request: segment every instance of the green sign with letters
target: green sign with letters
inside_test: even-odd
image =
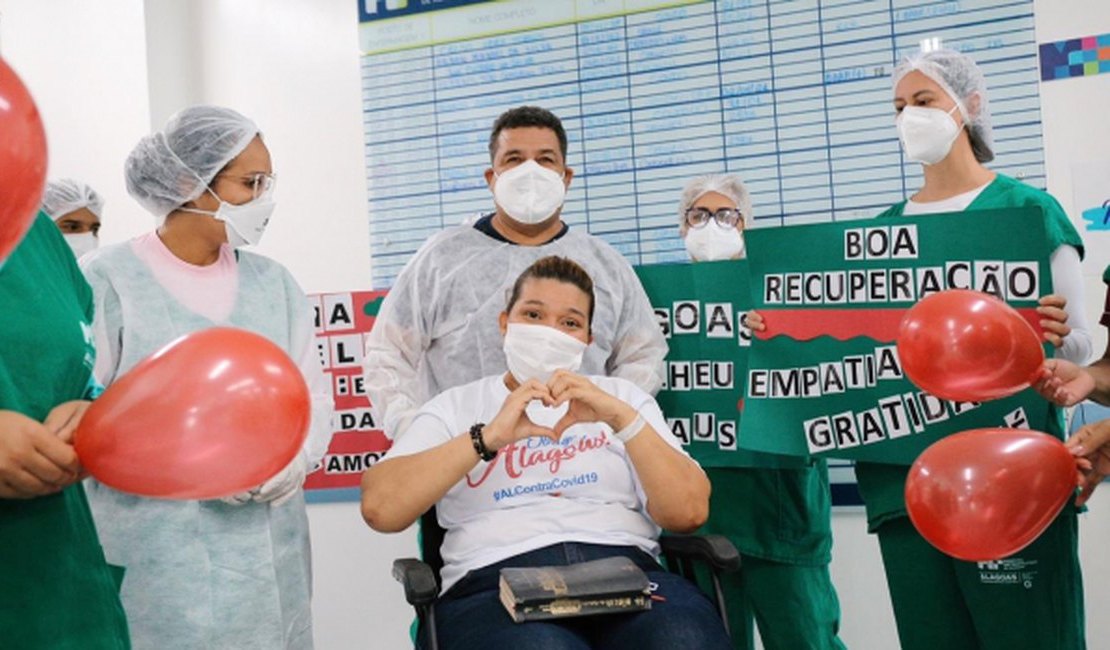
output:
[[[1052,292],[1048,241],[1040,208],[1021,208],[756,229],[746,234],[752,305],[764,318],[768,329],[751,344],[746,378],[736,380],[746,386],[742,448],[761,452],[909,464],[930,444],[951,433],[981,427],[1020,427],[1053,432],[1056,412],[1030,388],[1006,399],[977,403],[944,401],[917,388],[903,375],[896,349],[897,327],[905,311],[930,293],[953,288],[977,289],[1000,296],[1035,325],[1037,298]]]
[[[647,293],[669,346],[664,387],[656,397],[672,431],[682,442],[688,453],[705,467],[801,467],[805,459],[745,450],[738,446],[744,401],[747,358],[751,343],[751,334],[742,322],[751,305],[746,261],[730,261],[642,266],[635,269]]]

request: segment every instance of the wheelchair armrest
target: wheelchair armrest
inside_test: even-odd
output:
[[[740,554],[732,543],[726,537],[719,535],[686,535],[668,534],[660,537],[659,541],[664,555],[680,559],[687,559],[705,561],[718,573],[729,573],[738,570],[741,564]]]
[[[430,605],[438,595],[439,589],[433,571],[429,565],[419,560],[413,558],[395,559],[392,566],[392,576],[403,585],[406,600],[410,605],[417,606]]]

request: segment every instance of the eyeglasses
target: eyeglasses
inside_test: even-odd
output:
[[[272,191],[276,181],[276,174],[261,172],[238,176],[220,175],[219,178],[226,178],[230,180],[237,181],[250,188],[252,193],[252,198],[257,198]]]
[[[706,208],[696,207],[688,209],[685,213],[685,221],[688,226],[692,228],[702,228],[712,219],[716,221],[719,226],[726,228],[734,228],[742,218],[742,214],[736,209],[725,208],[719,209],[714,212]]]

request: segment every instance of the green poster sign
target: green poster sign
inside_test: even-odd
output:
[[[749,451],[738,446],[748,351],[751,344],[751,333],[741,323],[751,304],[746,261],[722,261],[693,264],[672,264],[644,266],[635,269],[646,291],[669,345],[664,386],[656,398],[674,434],[681,440],[687,452],[705,467],[801,467],[804,459]]]
[[[754,451],[909,464],[930,444],[951,433],[982,427],[1023,427],[1046,431],[1056,430],[1047,402],[1030,389],[1009,398],[983,403],[950,402],[917,389],[903,374],[896,351],[897,328],[904,312],[921,298],[941,290],[957,288],[977,289],[1000,296],[1035,325],[1037,298],[1051,292],[1048,239],[1039,207],[910,217],[901,217],[752,230],[747,235],[753,304],[764,318],[768,329],[751,345],[746,382],[745,427],[740,446]]]

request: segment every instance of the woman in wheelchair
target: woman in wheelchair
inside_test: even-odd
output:
[[[683,452],[653,398],[624,379],[575,374],[588,343],[594,304],[593,284],[586,271],[569,259],[551,256],[538,260],[517,279],[499,321],[509,372],[450,389],[427,403],[384,460],[363,474],[361,511],[369,526],[380,532],[403,531],[433,506],[446,533],[442,547],[441,595],[435,604],[435,634],[441,649],[500,648],[558,649],[625,648],[638,650],[692,648],[708,650],[731,647],[726,631],[711,602],[692,583],[663,569],[656,560],[660,530],[692,532],[706,520],[710,485],[700,467]],[[650,611],[515,624],[498,599],[500,568],[563,565],[615,556],[631,557],[657,586]],[[427,646],[430,630],[421,629],[417,645]]]

